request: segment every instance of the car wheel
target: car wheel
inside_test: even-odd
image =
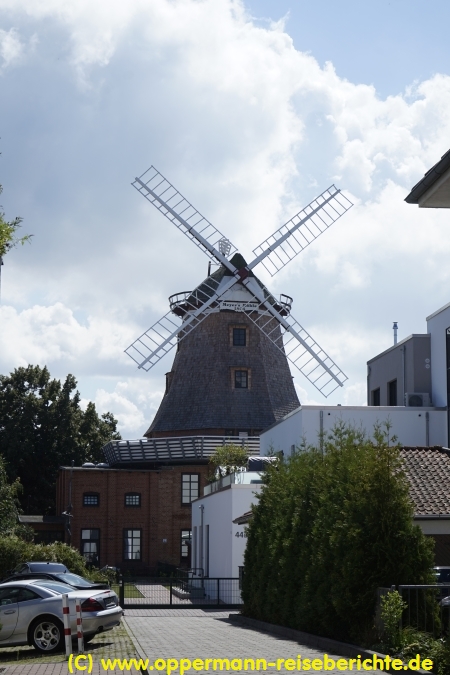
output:
[[[42,616],[37,619],[31,624],[30,631],[31,644],[40,652],[49,653],[55,652],[62,649],[64,641],[64,633],[63,624],[57,618],[48,616]]]

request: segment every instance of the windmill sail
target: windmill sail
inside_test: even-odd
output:
[[[353,204],[339,189],[332,185],[307,206],[298,213],[252,251],[257,258],[249,265],[250,270],[261,262],[268,272],[273,276],[332,225],[337,220],[349,210]]]
[[[228,263],[227,257],[234,255],[238,251],[225,236],[191,205],[161,173],[152,166],[131,184],[170,221],[212,259],[226,265],[229,269],[234,270]],[[222,254],[223,242],[227,242],[226,249]]]
[[[222,285],[220,293],[216,292],[220,283],[211,275],[203,282],[199,291],[184,298],[186,319],[179,325],[172,317],[172,312],[168,313],[155,323],[124,351],[137,363],[139,368],[148,371],[162,358],[182,339],[187,335],[206,318],[210,309],[223,293],[236,283],[235,277],[231,277],[227,283]]]
[[[254,303],[249,303],[242,309],[250,319],[272,342],[278,349],[282,351],[293,365],[327,398],[337,387],[342,386],[348,378],[331,358],[299,323],[290,315],[282,317],[265,297],[263,291],[258,289],[254,286],[250,287],[248,283],[244,282],[253,295],[261,302],[260,310],[262,305],[268,311],[255,311]],[[280,324],[285,336],[281,337],[277,330]]]

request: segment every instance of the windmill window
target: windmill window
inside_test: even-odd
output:
[[[182,474],[182,504],[186,505],[190,504],[193,500],[197,499],[199,495],[199,474]]]
[[[237,370],[237,368],[234,372],[234,385],[235,389],[248,389],[248,370]]]
[[[84,493],[83,496],[83,506],[94,507],[98,507],[99,505],[99,494],[97,493]]]
[[[140,493],[126,493],[125,496],[125,507],[140,507],[141,505],[141,497]]]
[[[237,327],[233,327],[233,346],[246,346],[247,341],[246,338],[246,328]]]

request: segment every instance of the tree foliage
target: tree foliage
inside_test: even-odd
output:
[[[18,478],[12,483],[9,482],[3,457],[0,454],[0,536],[15,534],[19,532],[25,535],[25,532],[21,532],[22,529],[18,522],[18,517],[20,512],[19,503],[19,497],[22,491],[22,487]]]
[[[249,454],[247,448],[235,443],[228,443],[222,446],[218,446],[210,457],[209,462],[212,465],[214,473],[214,477],[219,477],[223,475],[228,475],[239,469],[247,464]]]
[[[18,477],[24,489],[20,498],[22,507],[27,513],[48,514],[55,509],[55,486],[59,465],[69,465],[73,460],[76,466],[88,461],[96,462],[103,461],[102,448],[109,440],[121,438],[116,429],[117,422],[109,412],[99,416],[93,403],[89,403],[84,411],[80,406],[80,395],[76,388],[77,383],[73,375],[68,375],[64,382],[51,378],[48,369],[30,365],[16,369],[8,376],[0,376],[0,452],[5,458],[8,477],[12,481]]]
[[[389,587],[394,584],[424,583],[428,580],[433,562],[433,545],[413,523],[413,508],[409,498],[408,485],[402,468],[398,447],[389,446],[387,433],[375,429],[375,442],[369,441],[364,433],[342,423],[337,426],[329,439],[324,439],[324,449],[310,448],[267,470],[265,484],[248,530],[243,588],[244,610],[248,616],[339,639],[363,640],[371,629],[374,617],[377,587]]]
[[[26,235],[22,237],[17,237],[16,232],[21,226],[22,219],[18,217],[9,222],[5,220],[5,215],[0,209],[0,259],[4,257],[7,252],[19,244],[23,244],[31,239],[32,235]],[[0,184],[0,195],[3,189]]]

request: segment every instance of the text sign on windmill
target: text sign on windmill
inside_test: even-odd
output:
[[[255,257],[250,264],[246,263],[233,244],[203,216],[152,166],[131,184],[179,229],[213,260],[226,268],[231,273],[220,282],[211,274],[196,291],[177,295],[171,306],[171,310],[124,351],[142,368],[147,371],[212,312],[222,309],[244,312],[249,318],[325,397],[348,379],[336,364],[290,313],[292,299],[283,295],[278,301],[254,276],[252,271],[260,262],[273,276],[317,238],[352,207],[352,202],[333,185],[325,191],[253,250]],[[237,285],[243,285],[252,298],[240,302],[226,300],[230,290]],[[181,325],[173,318],[173,313],[183,317]],[[282,329],[283,338],[274,327]]]

